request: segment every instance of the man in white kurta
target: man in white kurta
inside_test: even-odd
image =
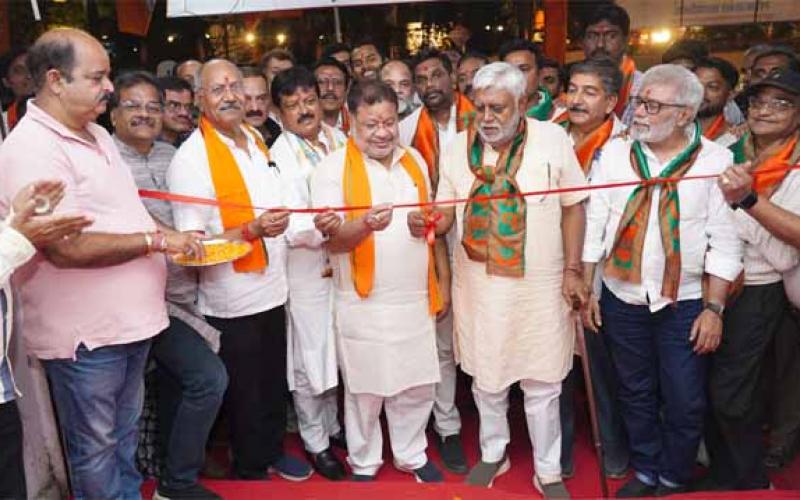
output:
[[[353,119],[353,137],[345,148],[335,151],[318,165],[311,182],[312,202],[314,207],[338,207],[346,204],[345,181],[346,164],[355,156],[362,158],[372,208],[362,215],[342,223],[339,214],[328,212],[316,218],[317,227],[330,238],[328,244],[334,280],[334,318],[340,367],[345,385],[345,425],[350,463],[354,480],[373,480],[382,464],[382,436],[379,415],[385,408],[395,466],[402,471],[413,473],[418,481],[437,482],[442,480],[441,474],[427,458],[425,428],[433,405],[435,385],[439,380],[433,316],[429,310],[429,280],[430,252],[424,241],[409,236],[405,220],[409,210],[392,210],[391,205],[419,202],[419,191],[403,164],[403,156],[409,154],[419,169],[420,179],[429,187],[422,158],[414,149],[398,147],[396,94],[384,83],[364,80],[351,89],[347,104]],[[371,288],[368,294],[359,293],[354,284],[355,260],[354,253],[359,245],[374,240]]]
[[[314,226],[312,214],[294,214],[286,234],[289,247],[287,258],[288,301],[287,356],[287,377],[297,413],[299,431],[305,447],[316,470],[325,477],[336,480],[345,478],[345,469],[331,450],[331,438],[338,443],[345,442],[337,417],[337,394],[338,378],[333,327],[332,302],[332,283],[327,253],[322,235]],[[302,67],[295,67],[275,75],[272,85],[275,107],[279,109],[284,130],[273,145],[271,152],[300,209],[311,206],[309,183],[312,174],[324,157],[345,144],[346,138],[341,131],[322,123],[322,111],[314,74]]]
[[[525,198],[526,210],[521,222],[524,232],[521,249],[523,268],[517,277],[490,272],[490,262],[474,260],[465,249],[465,209],[460,206],[443,210],[444,216],[436,232],[447,231],[455,219],[458,243],[454,249],[453,303],[456,338],[456,358],[464,371],[473,376],[473,393],[480,416],[481,461],[470,471],[467,483],[491,487],[494,479],[511,467],[506,452],[510,437],[507,417],[509,388],[518,381],[525,395],[525,408],[531,442],[534,446],[535,486],[548,497],[568,494],[561,481],[559,403],[561,383],[571,367],[575,325],[563,296],[582,302],[586,295],[579,268],[584,216],[581,202],[587,195],[582,192],[533,196]],[[442,169],[437,200],[471,197],[476,177],[469,164],[470,137],[484,141],[483,165],[497,165],[499,155],[513,146],[522,133],[525,138],[517,150],[522,156],[514,178],[520,191],[546,190],[569,186],[583,186],[586,182],[566,133],[557,125],[526,118],[521,114],[525,104],[524,77],[520,71],[508,63],[493,63],[482,68],[476,75],[473,84],[477,114],[474,133],[471,129],[459,135],[449,147]]]

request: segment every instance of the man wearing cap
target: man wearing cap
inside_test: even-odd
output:
[[[709,385],[714,418],[706,439],[712,461],[711,474],[700,486],[709,489],[767,489],[770,485],[763,461],[762,408],[765,388],[760,385],[762,371],[777,368],[783,372],[776,383],[795,391],[798,375],[796,329],[784,325],[789,308],[788,294],[798,297],[797,271],[800,260],[797,216],[800,212],[800,172],[784,168],[798,163],[800,156],[800,74],[793,71],[770,74],[749,89],[748,133],[733,147],[736,164],[721,175],[718,183],[726,199],[735,209],[735,229],[744,246],[744,285],[739,295],[731,298],[725,314],[723,342],[714,356]],[[795,413],[794,423],[789,418],[787,442],[797,435],[796,395],[777,399],[789,407],[778,405],[772,411]]]

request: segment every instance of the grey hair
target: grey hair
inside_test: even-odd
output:
[[[526,82],[523,73],[514,65],[504,62],[494,62],[480,68],[475,75],[473,81],[473,91],[484,90],[491,88],[509,91],[517,100],[526,96]]]
[[[702,102],[704,95],[704,88],[695,74],[682,66],[673,64],[662,64],[653,67],[646,71],[643,75],[640,88],[640,92],[652,85],[665,85],[673,87],[676,92],[676,104],[687,106],[695,116]]]

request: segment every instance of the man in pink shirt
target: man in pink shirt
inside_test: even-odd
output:
[[[82,30],[56,29],[43,34],[30,49],[27,62],[35,85],[35,98],[29,102],[28,112],[0,149],[0,211],[8,212],[12,195],[35,179],[60,179],[67,188],[55,213],[82,213],[94,221],[87,231],[46,246],[15,276],[22,308],[21,331],[29,354],[40,358],[47,372],[64,438],[75,498],[138,498],[141,479],[134,462],[143,394],[143,371],[151,339],[169,324],[164,301],[165,267],[163,252],[203,252],[195,237],[160,228],[141,204],[133,179],[108,133],[93,121],[104,111],[112,89],[108,56],[100,43]]]

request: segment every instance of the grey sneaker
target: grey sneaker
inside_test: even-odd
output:
[[[471,469],[466,479],[465,483],[469,485],[480,486],[491,488],[495,479],[506,472],[510,469],[510,461],[508,456],[504,456],[500,461],[491,463],[481,460]]]
[[[564,481],[559,481],[542,484],[538,476],[534,476],[534,487],[543,495],[545,499],[569,499],[571,497],[563,482]]]
[[[402,472],[409,473],[413,475],[418,483],[436,483],[443,482],[443,477],[441,473],[429,459],[423,466],[416,469],[412,469],[400,466],[395,460],[394,463],[395,468]]]

